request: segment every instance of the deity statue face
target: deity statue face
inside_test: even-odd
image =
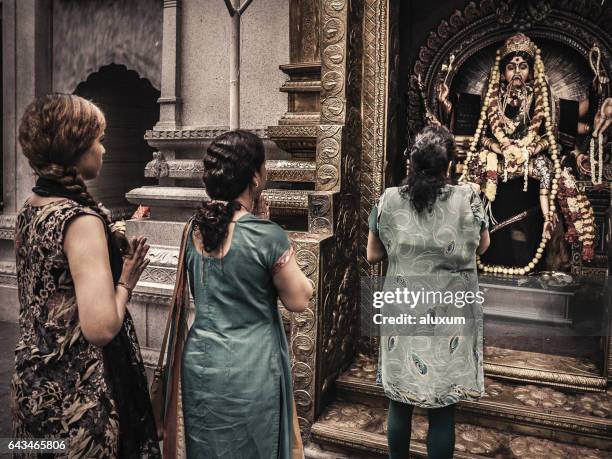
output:
[[[504,78],[506,82],[516,88],[519,88],[529,81],[530,77],[530,65],[521,55],[515,55],[504,65],[503,72]]]

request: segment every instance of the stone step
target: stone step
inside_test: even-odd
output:
[[[387,457],[388,451],[386,434],[387,430],[387,408],[338,400],[329,405],[311,428],[311,442],[338,453],[329,457],[359,457],[368,458]],[[456,437],[454,457],[458,459],[470,458],[474,459],[489,458],[602,458],[610,458],[610,452],[591,448],[514,433],[465,423],[460,420],[456,425]],[[413,417],[411,448],[411,457],[427,457],[426,452],[427,418],[423,414],[415,413]]]
[[[152,207],[151,216],[155,220],[187,220],[194,210],[203,200],[208,198],[204,188],[196,187],[180,187],[146,186],[132,190],[125,195],[128,201],[134,204]],[[272,216],[280,215],[285,216],[308,216],[308,196],[312,191],[304,190],[266,189],[263,193],[268,200]]]
[[[127,200],[134,204],[152,207],[176,207],[193,209],[197,208],[202,201],[208,197],[204,188],[198,187],[177,187],[171,186],[167,187],[161,186],[144,186],[130,191],[126,195]]]
[[[145,177],[159,178],[164,177],[175,179],[201,179],[204,170],[202,161],[199,159],[175,159],[167,160],[155,158],[146,165],[145,170]],[[284,182],[314,182],[316,165],[314,161],[278,160],[267,160],[266,165],[269,181]]]
[[[485,377],[485,395],[477,401],[464,401],[459,404],[459,415],[473,424],[498,428],[521,434],[528,434],[537,430],[537,436],[612,451],[612,389],[602,393],[570,393],[547,387],[530,384],[508,382]],[[381,385],[376,385],[376,359],[361,354],[354,364],[336,380],[336,387],[340,395],[345,399],[357,402],[363,402],[384,407],[388,402]]]
[[[484,370],[487,375],[500,379],[530,383],[583,392],[605,392],[607,387],[607,378],[601,375],[601,370],[597,364],[588,358],[571,357],[563,355],[524,351],[485,345],[484,350]]]

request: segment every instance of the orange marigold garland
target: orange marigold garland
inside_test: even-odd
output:
[[[573,243],[577,242],[581,244],[581,253],[583,261],[591,261],[594,256],[594,247],[595,231],[593,210],[586,196],[578,190],[575,180],[567,168],[564,168],[560,177],[557,198],[562,211],[567,228],[565,237],[568,242]]]

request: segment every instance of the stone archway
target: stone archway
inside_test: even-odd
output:
[[[130,215],[134,208],[125,198],[125,194],[130,190],[150,183],[150,179],[144,179],[144,170],[146,163],[150,160],[153,150],[144,139],[145,130],[152,129],[159,119],[159,107],[157,103],[160,93],[148,80],[140,78],[137,72],[129,70],[123,65],[112,64],[99,69],[78,85],[74,93],[95,102],[105,114],[107,123],[105,139],[106,154],[104,160],[104,166],[99,177],[89,183],[89,187],[93,196],[111,210],[114,218],[122,218]]]

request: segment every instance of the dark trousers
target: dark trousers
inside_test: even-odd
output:
[[[427,445],[428,459],[452,459],[455,443],[455,403],[442,408],[428,409],[429,428],[427,438]],[[390,459],[409,459],[409,455],[413,405],[405,404],[391,400],[389,405],[387,433]]]

